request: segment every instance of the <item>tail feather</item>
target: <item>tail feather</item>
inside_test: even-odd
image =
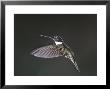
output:
[[[71,60],[78,72],[80,72],[80,71],[76,62],[75,60],[74,62],[72,58]]]
[[[79,73],[80,71],[76,62],[74,62],[74,64],[75,66],[78,71]]]

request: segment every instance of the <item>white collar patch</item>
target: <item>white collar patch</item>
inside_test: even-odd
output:
[[[62,42],[55,42],[56,45],[62,44]]]

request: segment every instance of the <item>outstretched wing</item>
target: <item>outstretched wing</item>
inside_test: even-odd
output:
[[[31,54],[37,57],[46,58],[52,58],[62,56],[62,55],[58,49],[56,45],[51,45],[47,46],[41,47],[32,51]]]

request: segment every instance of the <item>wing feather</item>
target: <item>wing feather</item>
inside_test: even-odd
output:
[[[41,47],[32,51],[31,54],[37,57],[46,58],[52,58],[62,56],[62,55],[58,49],[59,48],[55,45],[51,45],[47,46]]]

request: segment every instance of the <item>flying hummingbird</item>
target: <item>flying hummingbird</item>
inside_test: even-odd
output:
[[[45,37],[51,39],[53,42],[53,44],[51,45],[41,47],[32,51],[31,54],[32,55],[36,57],[45,58],[51,58],[63,56],[66,58],[71,60],[71,61],[74,65],[78,72],[80,72],[77,64],[74,57],[74,53],[70,48],[63,40],[60,36],[56,35],[58,36],[49,37],[51,36],[40,35],[41,37]]]

